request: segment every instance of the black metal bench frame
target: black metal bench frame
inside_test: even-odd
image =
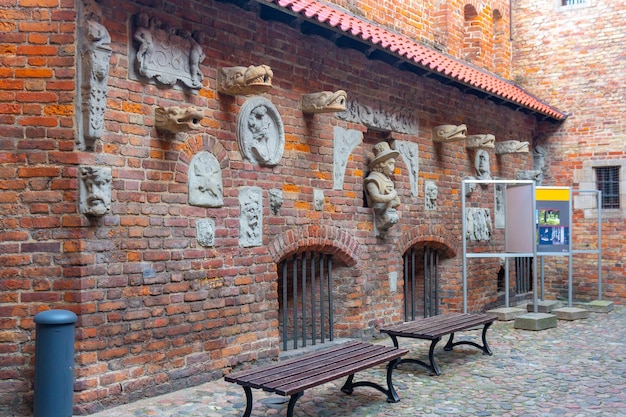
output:
[[[404,363],[415,363],[428,369],[431,375],[440,375],[441,371],[435,360],[434,353],[435,347],[442,337],[449,334],[450,336],[443,350],[450,351],[457,345],[471,345],[481,350],[484,354],[493,355],[486,338],[487,330],[497,318],[495,315],[485,314],[446,313],[442,315],[429,317],[382,328],[380,332],[388,334],[393,341],[395,347],[399,347],[398,338],[402,337],[427,340],[431,340],[428,357],[430,363],[414,358],[403,358],[397,362],[397,365]],[[471,341],[462,341],[454,342],[455,332],[477,328],[482,325],[482,345]]]
[[[225,380],[242,386],[246,396],[246,409],[242,417],[249,417],[252,411],[253,401],[252,388],[260,389],[283,396],[290,396],[287,412],[287,417],[293,417],[293,413],[296,402],[303,396],[305,390],[343,377],[348,376],[347,380],[340,391],[350,395],[356,387],[365,386],[377,389],[387,396],[387,401],[393,403],[398,402],[399,398],[393,386],[392,379],[392,374],[402,355],[406,354],[409,350],[357,341],[321,349],[295,358],[225,376]],[[354,382],[354,373],[383,363],[387,363],[386,388],[376,383],[369,381]]]

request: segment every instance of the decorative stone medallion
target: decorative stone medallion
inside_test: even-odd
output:
[[[247,100],[242,107],[238,117],[237,136],[240,151],[245,160],[264,166],[273,166],[278,164],[283,156],[285,140],[284,127],[277,109],[272,102],[265,98],[261,97],[254,97]]]

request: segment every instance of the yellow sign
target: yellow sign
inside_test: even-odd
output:
[[[536,201],[570,201],[570,188],[550,187],[536,187]]]

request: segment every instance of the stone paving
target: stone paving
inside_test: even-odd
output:
[[[540,331],[516,330],[511,322],[497,322],[488,330],[488,341],[494,356],[482,355],[478,349],[465,345],[458,346],[451,352],[443,351],[444,340],[437,345],[435,356],[442,372],[441,376],[429,376],[424,368],[404,363],[394,374],[394,384],[401,399],[397,404],[386,403],[384,394],[367,387],[356,388],[352,395],[345,395],[339,390],[344,381],[335,381],[306,391],[296,404],[294,415],[298,417],[365,417],[410,416],[443,417],[447,416],[548,417],[626,416],[626,307],[617,306],[609,313],[592,313],[589,318],[575,321],[559,321],[557,327]],[[242,388],[221,380],[95,413],[91,417],[197,416],[208,417],[241,416],[245,408],[245,396]],[[281,397],[254,390],[253,417],[286,415],[286,404]],[[429,342],[400,339],[401,346],[410,346],[412,356],[427,355]],[[385,378],[384,365],[358,374],[367,379],[383,383]],[[455,335],[455,341],[464,338],[479,341],[480,331],[469,331]],[[383,339],[376,343],[391,344],[389,339]]]

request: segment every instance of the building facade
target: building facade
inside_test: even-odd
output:
[[[376,338],[380,325],[447,311],[481,311],[503,303],[501,266],[497,257],[469,261],[467,288],[462,283],[462,218],[471,226],[466,238],[473,251],[502,251],[504,236],[494,184],[479,184],[462,196],[463,179],[516,179],[537,171],[537,144],[547,151],[542,183],[549,185],[591,184],[594,167],[619,165],[624,157],[623,123],[617,116],[624,87],[617,83],[621,50],[614,49],[615,66],[603,69],[604,80],[614,79],[609,101],[596,96],[597,113],[570,86],[554,81],[551,63],[536,64],[555,57],[554,51],[536,55],[538,13],[532,2],[472,2],[394,2],[148,1],[8,1],[0,7],[1,40],[0,123],[0,288],[2,333],[0,408],[2,414],[29,415],[33,396],[35,314],[54,307],[76,312],[74,410],[77,415],[219,378],[241,364],[275,358],[283,351],[338,338]],[[607,256],[606,298],[623,301],[624,212],[611,208],[603,224]],[[563,265],[549,264],[554,273],[548,296],[563,298]],[[512,300],[526,300],[532,289],[520,284],[517,269],[510,278]],[[580,300],[596,298],[592,274],[578,277]],[[604,142],[591,159],[579,141]],[[463,198],[470,209],[462,214]]]

